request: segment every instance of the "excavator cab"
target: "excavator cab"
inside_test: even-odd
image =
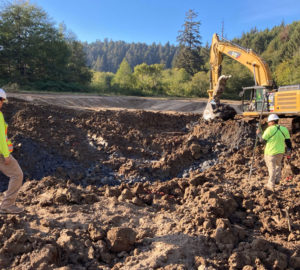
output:
[[[272,96],[265,87],[259,86],[253,86],[251,87],[244,87],[242,93],[241,91],[240,95],[242,98],[242,107],[243,115],[256,115],[260,112],[269,112],[273,105],[272,102],[271,98]]]

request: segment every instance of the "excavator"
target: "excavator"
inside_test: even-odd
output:
[[[281,86],[277,89],[273,80],[271,74],[268,64],[252,50],[244,48],[225,39],[224,38],[221,42],[217,34],[213,34],[210,52],[210,89],[207,91],[209,96],[207,104],[203,114],[204,120],[210,120],[216,118],[221,118],[224,120],[231,118],[236,114],[235,110],[228,105],[222,104],[220,101],[221,94],[225,91],[226,81],[232,76],[221,75],[223,55],[226,55],[248,68],[253,75],[254,82],[254,86],[243,88],[240,94],[242,101],[241,107],[243,116],[248,117],[255,118],[275,113],[279,115],[281,120],[281,124],[285,124],[291,131],[300,127],[300,84],[294,85]]]

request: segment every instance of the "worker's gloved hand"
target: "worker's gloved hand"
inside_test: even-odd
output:
[[[262,128],[260,123],[258,123],[256,124],[257,128],[256,133],[258,136],[261,132],[262,134]]]
[[[286,157],[288,159],[290,159],[291,158],[292,150],[289,148],[287,148]]]

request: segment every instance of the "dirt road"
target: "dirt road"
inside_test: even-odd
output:
[[[202,113],[206,105],[207,100],[204,98],[186,99],[164,98],[150,98],[140,97],[118,96],[108,96],[86,95],[48,94],[24,93],[9,93],[8,97],[12,97],[24,99],[24,100],[38,104],[44,104],[57,105],[71,108],[84,109],[98,110],[110,108],[111,109],[140,109],[150,111],[162,111],[185,112]],[[239,114],[240,110],[238,101],[225,101],[222,102],[232,105]]]

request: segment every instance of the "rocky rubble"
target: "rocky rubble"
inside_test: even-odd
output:
[[[144,269],[245,269],[300,269],[300,177],[297,170],[300,166],[300,132],[295,132],[292,137],[295,150],[292,155],[292,164],[295,175],[291,180],[283,177],[274,194],[263,188],[267,178],[267,171],[262,158],[262,144],[256,150],[253,174],[249,182],[248,174],[252,155],[255,124],[237,117],[233,120],[206,122],[198,119],[198,114],[169,114],[140,111],[104,111],[94,112],[70,110],[44,105],[39,106],[13,99],[3,110],[15,145],[14,155],[20,162],[26,176],[26,180],[18,197],[18,203],[26,208],[24,215],[0,215],[0,263],[1,269]],[[4,190],[7,181],[3,178],[1,182]]]

